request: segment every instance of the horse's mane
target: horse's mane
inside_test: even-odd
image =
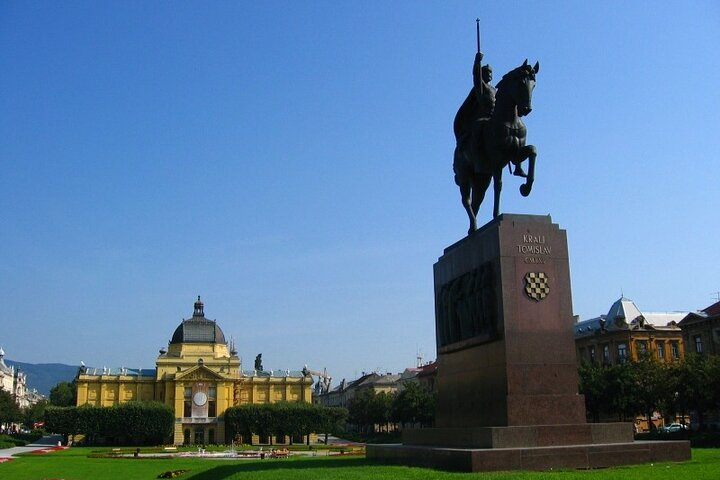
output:
[[[497,89],[500,89],[504,84],[521,77],[528,76],[534,76],[533,68],[530,65],[524,64],[510,71],[504,75],[500,81],[496,86]]]

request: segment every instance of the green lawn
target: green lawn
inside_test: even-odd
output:
[[[171,470],[190,470],[178,478],[183,480],[242,479],[262,480],[267,479],[280,479],[284,480],[307,479],[317,480],[330,479],[464,479],[477,478],[497,480],[576,480],[624,479],[641,480],[715,480],[720,478],[720,449],[692,449],[693,459],[688,462],[633,466],[587,471],[468,473],[452,473],[421,468],[376,465],[359,456],[331,457],[308,457],[285,459],[245,460],[222,460],[190,458],[157,459],[111,458],[88,458],[92,448],[77,448],[45,454],[28,454],[0,465],[0,479],[18,480],[62,479],[67,480],[131,480],[154,479],[161,473]]]

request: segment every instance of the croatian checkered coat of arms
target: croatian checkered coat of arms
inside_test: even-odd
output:
[[[546,274],[541,272],[536,273],[534,272],[530,272],[525,275],[525,293],[532,299],[539,301],[545,298],[549,294],[550,290],[548,283],[548,278]]]

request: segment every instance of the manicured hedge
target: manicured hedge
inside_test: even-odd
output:
[[[46,428],[51,431],[62,434],[66,437],[79,433],[85,435],[85,440],[87,444],[108,443],[122,445],[152,445],[164,443],[169,439],[173,432],[174,415],[170,406],[157,402],[129,402],[109,407],[82,406],[78,407],[47,407],[45,414]]]
[[[324,433],[333,431],[338,422],[343,421],[347,416],[347,410],[343,408],[332,408],[301,402],[280,402],[269,404],[249,404],[227,409],[224,415],[226,427],[227,442],[234,438],[236,434],[240,434],[249,439],[252,434],[281,436],[290,435],[308,435],[312,433]]]

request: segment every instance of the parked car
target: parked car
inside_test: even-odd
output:
[[[688,426],[678,423],[671,423],[673,424],[666,425],[660,429],[661,432],[665,432],[666,433],[683,431],[688,430]]]

